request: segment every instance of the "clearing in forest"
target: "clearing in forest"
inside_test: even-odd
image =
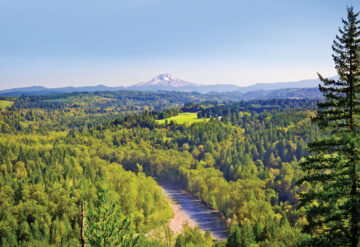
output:
[[[7,106],[8,107],[11,107],[14,102],[5,100],[0,100],[0,109],[1,109],[5,110]]]
[[[197,113],[180,113],[179,115],[164,119],[159,120],[155,120],[160,124],[166,123],[165,122],[165,120],[167,120],[169,124],[172,121],[176,122],[178,124],[182,124],[187,123],[191,124],[197,122],[209,121],[209,118],[199,118],[197,117]]]

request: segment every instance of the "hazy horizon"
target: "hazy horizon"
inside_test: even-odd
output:
[[[151,80],[149,79],[148,81],[136,82],[124,84],[125,83],[121,83],[118,85],[110,86],[105,83],[95,84],[87,84],[78,86],[74,85],[64,86],[58,86],[54,87],[38,84],[32,84],[31,86],[19,87],[12,87],[1,89],[0,87],[0,90],[6,90],[19,88],[34,87],[39,87],[37,86],[48,88],[54,88],[73,87],[77,87],[96,86],[100,86],[115,87],[119,86],[127,87],[137,85],[137,84],[147,82]],[[264,82],[257,82],[244,85],[239,85],[231,83],[225,83],[227,82],[221,83],[198,83],[193,81],[189,81],[184,78],[179,78],[174,75],[172,75],[176,77],[175,78],[184,80],[185,81],[197,84],[201,86],[220,85],[218,84],[225,85],[233,85],[241,87],[245,87],[254,85],[259,84],[283,83],[294,82],[311,80],[315,80],[319,78],[309,78],[293,81],[284,81]],[[153,79],[157,76],[154,76],[154,77],[150,79]]]
[[[79,0],[75,2],[69,0],[48,2],[43,0],[23,1],[1,0],[0,5],[0,27],[2,34],[0,41],[0,90],[4,89],[33,86],[44,86],[50,88],[72,86],[92,86],[102,84],[112,87],[117,86],[126,86],[147,81],[164,72],[172,74],[176,77],[188,81],[203,84],[232,84],[240,86],[246,86],[259,83],[284,82],[315,79],[317,71],[326,76],[332,76],[336,74],[331,56],[331,45],[342,17],[346,17],[346,6],[351,5],[359,12],[360,6],[359,1],[284,1],[271,2],[264,0],[259,0],[246,3],[234,0],[223,1],[203,0],[195,1],[185,0],[181,1],[149,0],[120,1],[108,0],[104,2]]]

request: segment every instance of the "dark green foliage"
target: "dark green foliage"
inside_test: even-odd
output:
[[[20,95],[16,99],[15,103],[12,107],[12,109],[28,109],[32,108],[53,109],[63,109],[67,108],[80,109],[85,109],[89,113],[106,113],[110,111],[114,112],[125,111],[132,112],[146,110],[161,110],[183,105],[185,103],[190,102],[198,102],[211,99],[214,100],[228,99],[226,96],[219,95],[215,96],[196,93],[163,91],[157,92],[125,91],[116,91],[114,92],[82,92],[41,95]]]
[[[264,227],[261,222],[256,222],[253,227],[248,221],[243,225],[233,227],[233,228],[227,240],[226,247],[237,247],[260,246],[273,246],[279,247],[296,246],[299,239],[303,239],[305,237],[301,234],[299,229],[293,230],[288,222],[286,217],[282,217],[280,221],[275,218],[270,217],[266,222]]]
[[[235,227],[232,231],[227,241],[226,247],[242,247],[243,245],[243,239],[242,235],[241,230],[239,227]]]
[[[326,79],[320,76],[323,83],[320,88],[325,100],[318,104],[319,108],[315,119],[321,128],[327,135],[309,145],[311,155],[301,165],[306,174],[300,182],[309,182],[313,186],[309,192],[300,194],[301,204],[306,211],[308,224],[305,228],[306,232],[311,233],[312,239],[303,244],[311,246],[348,246],[357,247],[359,243],[360,219],[360,196],[359,192],[360,184],[360,135],[359,131],[360,103],[359,95],[360,91],[360,26],[359,13],[355,13],[352,7],[348,9],[347,19],[343,21],[344,27],[339,29],[339,33],[333,45],[335,67],[340,79]]]
[[[271,110],[283,108],[300,108],[305,107],[309,109],[313,108],[317,101],[313,100],[307,100],[285,99],[273,99],[271,100],[260,100],[242,101],[238,103],[221,105],[218,105],[201,110],[198,114],[199,117],[220,117],[230,118],[234,115],[236,116],[240,112],[246,111],[249,112],[255,112],[259,113],[267,110]]]

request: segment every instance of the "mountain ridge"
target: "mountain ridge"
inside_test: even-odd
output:
[[[126,87],[124,86],[109,87],[101,84],[94,86],[71,87],[49,88],[42,86],[35,86],[0,90],[0,96],[8,96],[33,95],[50,94],[61,93],[84,92],[111,91],[127,90],[142,91],[171,91],[192,92],[207,93],[211,92],[224,93],[228,92],[245,93],[254,91],[302,88],[317,88],[321,80],[317,79],[313,79],[296,81],[286,82],[262,83],[258,83],[248,86],[239,86],[231,84],[216,84],[208,85],[191,82],[185,80],[179,79],[168,73],[163,73],[149,81],[137,83]]]

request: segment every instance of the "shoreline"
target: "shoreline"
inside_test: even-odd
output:
[[[158,183],[162,188],[164,193],[168,199],[173,212],[174,216],[168,224],[171,230],[176,234],[180,233],[183,228],[183,225],[187,223],[191,227],[198,227],[202,232],[209,231],[215,240],[221,241],[227,238],[228,229],[224,220],[221,214],[217,211],[209,208],[203,203],[181,188],[175,185]]]
[[[195,221],[183,210],[179,204],[170,198],[168,196],[168,199],[170,203],[170,205],[174,214],[174,217],[170,220],[169,225],[170,229],[176,234],[178,234],[182,231],[184,224],[188,224],[188,226],[193,227],[197,226],[198,227],[199,227]]]

